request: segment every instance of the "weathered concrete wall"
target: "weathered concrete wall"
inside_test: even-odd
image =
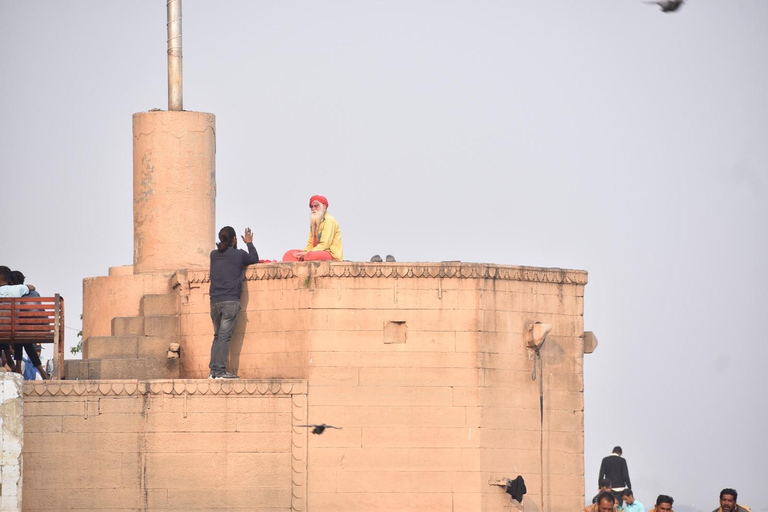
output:
[[[22,495],[22,478],[23,418],[24,411],[23,402],[23,377],[19,374],[7,372],[0,372],[0,444],[2,451],[0,458],[0,512],[21,511]]]
[[[222,382],[205,380],[177,381],[38,381],[25,383],[24,452],[24,493],[23,510],[28,511],[222,510],[277,511],[306,510],[306,469],[307,429],[293,426],[306,423],[306,381],[292,380]]]

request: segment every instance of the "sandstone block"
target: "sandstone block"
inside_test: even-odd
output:
[[[142,432],[144,428],[143,420],[140,416],[133,414],[104,414],[102,415],[89,415],[87,418],[83,416],[79,417],[69,416],[62,417],[62,431],[68,433],[131,433]]]
[[[466,412],[464,407],[436,407],[424,406],[410,407],[404,406],[378,407],[368,406],[364,407],[328,406],[314,405],[311,400],[311,390],[309,396],[310,423],[324,423],[347,427],[464,427],[466,422]]]
[[[541,473],[541,461],[539,449],[480,448],[479,453],[482,459],[482,467],[484,471],[490,471],[496,473],[510,473],[516,471],[520,474],[526,474]],[[544,452],[544,465],[545,471],[552,475],[564,475],[573,474],[572,469],[580,464],[583,468],[583,455],[579,453],[575,454],[559,451],[549,450]]]
[[[177,315],[180,310],[179,296],[174,293],[167,294],[153,294],[145,295],[141,298],[140,305],[140,315],[144,316],[161,315]]]
[[[452,512],[476,512],[481,510],[482,504],[482,496],[480,492],[475,492],[473,493],[455,493],[452,495],[453,501],[453,505]]]
[[[368,471],[340,471],[334,473],[334,481],[337,492],[344,493],[377,493],[418,493],[427,490],[438,493],[463,492],[472,492],[480,489],[480,472],[420,471],[402,471],[390,472]],[[317,489],[316,478],[321,472],[316,471],[310,474],[310,488]]]
[[[359,369],[355,367],[331,367],[325,368],[309,367],[309,378],[312,387],[319,386],[355,386],[359,384]]]
[[[149,315],[144,317],[144,332],[146,336],[177,336],[180,332],[179,324],[180,320],[178,315]]]
[[[87,355],[89,360],[94,359],[113,359],[136,358],[138,342],[138,336],[93,336],[84,341],[84,349],[87,344]]]
[[[70,432],[58,433],[29,433],[25,439],[24,453],[67,453],[80,456],[88,452],[97,452],[101,451],[113,453],[138,452],[140,448],[140,436],[136,433]]]
[[[538,399],[538,382],[531,380],[531,371],[519,371],[496,369],[482,369],[485,386],[490,387],[497,387],[513,389],[518,392],[535,393]],[[583,376],[579,373],[558,373],[556,378],[547,381],[547,388],[544,392],[553,392],[557,391],[572,392],[579,392],[583,391]],[[545,367],[545,375],[548,370]]]
[[[452,406],[470,406],[472,407],[480,405],[481,387],[452,387]]]
[[[430,492],[408,493],[317,493],[310,491],[307,499],[312,505],[312,512],[377,512],[383,510],[403,512],[441,512],[450,511],[452,506],[452,498],[450,493],[436,493]]]
[[[316,470],[314,471],[308,471],[307,474],[308,487],[319,493],[337,493],[337,471],[329,470]],[[347,472],[346,476],[350,476],[352,474]]]
[[[142,336],[144,333],[144,318],[141,316],[135,316],[133,317],[116,317],[112,319],[111,331],[113,336]]]
[[[64,373],[63,378],[67,380],[84,380],[89,378],[88,371],[89,366],[87,360],[77,360],[71,359],[69,360],[65,359]],[[83,347],[83,357],[86,357],[85,347]]]
[[[188,488],[184,489],[168,489],[168,507],[174,510],[203,510],[207,511],[218,510],[266,511],[290,510],[291,504],[291,491],[290,487],[270,489],[262,488],[228,489],[224,494],[213,489]]]
[[[78,416],[82,417],[85,413],[85,400],[81,399],[75,399],[71,400],[60,400],[56,401],[44,400],[25,400],[24,412],[25,418],[36,416],[44,416],[56,418],[63,416]]]
[[[87,455],[75,456],[71,453],[46,453],[36,452],[24,455],[24,489],[33,491],[25,493],[25,501],[29,495],[45,489],[68,489],[85,487],[87,489],[100,489],[119,488],[121,484],[120,464],[121,458],[121,453],[91,452]]]
[[[423,404],[429,404],[435,406],[453,406],[453,393],[450,387],[400,387],[358,386],[354,387],[340,386],[321,386],[313,389],[311,399],[313,406],[324,405],[369,406],[419,406]]]
[[[195,453],[240,453],[244,452],[259,453],[291,453],[291,434],[288,430],[284,432],[151,432],[146,435],[146,451],[161,453],[167,452],[174,453],[190,452]]]
[[[179,378],[181,374],[181,368],[180,359],[170,360],[163,358],[159,360],[149,359],[133,359],[95,359],[87,360],[88,366],[87,378],[92,380],[115,379],[141,380],[160,379],[170,379]]]
[[[362,331],[351,333],[347,331],[310,331],[310,347],[312,351],[321,352],[426,352],[455,352],[455,345],[456,333],[441,331],[421,331],[408,327],[407,343],[401,344],[389,344],[385,346],[383,330]]]
[[[341,430],[329,430],[330,434],[317,435],[313,435],[310,430],[302,427],[293,427],[294,431],[303,430],[307,433],[307,443],[311,450],[315,448],[334,448],[353,447],[358,448],[362,447],[362,429],[358,427],[345,427]]]
[[[174,341],[178,338],[174,336],[144,336],[137,339],[137,359],[162,359],[170,349],[171,343],[179,344]],[[179,352],[175,352],[177,358]]]
[[[310,357],[313,365],[320,366],[355,366],[361,368],[431,368],[460,369],[477,368],[479,364],[478,355],[469,353],[421,352],[417,354],[406,352],[394,352],[354,352],[350,353],[338,352],[311,352]]]
[[[227,487],[227,455],[210,453],[147,453],[146,458],[146,471],[145,484],[147,488],[187,489],[199,486],[207,489]]]
[[[462,428],[458,427],[448,428],[444,427],[378,428],[362,428],[362,448],[369,448],[458,448],[477,447],[481,446],[481,431],[476,428],[466,427]]]
[[[360,384],[364,386],[403,386],[407,387],[424,386],[432,387],[453,386],[468,387],[476,385],[482,382],[483,370],[471,368],[360,368]]]
[[[377,470],[381,472],[398,471],[462,471],[462,450],[457,448],[344,448],[343,453],[343,466],[346,471],[366,470],[370,471]],[[326,450],[335,452],[341,450],[334,448],[317,448],[309,451],[310,465],[315,451]],[[327,465],[312,464],[317,467],[341,467],[334,465]],[[329,462],[335,461],[335,457],[327,460]],[[337,475],[341,481],[342,475]]]
[[[29,415],[24,418],[24,424],[25,436],[33,433],[63,432],[63,416],[33,416]]]

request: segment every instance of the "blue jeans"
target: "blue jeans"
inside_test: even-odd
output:
[[[223,375],[226,371],[226,367],[229,355],[229,346],[232,335],[234,331],[240,309],[240,301],[224,301],[211,304],[211,316],[214,328],[214,336],[211,351],[211,356],[209,366],[211,373],[215,376]]]

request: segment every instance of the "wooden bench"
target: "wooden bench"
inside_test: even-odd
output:
[[[57,293],[53,298],[51,297],[0,298],[0,344],[7,344],[20,345],[28,343],[54,343],[54,372],[52,378],[59,379],[63,373],[64,355],[64,299]],[[14,350],[21,350],[22,346],[17,346]]]

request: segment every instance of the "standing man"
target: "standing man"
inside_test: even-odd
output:
[[[214,330],[209,367],[211,379],[238,379],[239,377],[226,370],[229,354],[229,346],[239,312],[244,268],[248,265],[257,263],[259,259],[258,254],[252,242],[253,236],[250,228],[246,228],[242,241],[247,244],[248,252],[237,248],[237,238],[234,228],[227,226],[220,230],[218,247],[210,254],[210,286],[211,314]]]
[[[324,196],[315,195],[310,198],[309,205],[311,211],[310,220],[310,230],[307,244],[303,250],[288,250],[283,257],[283,261],[309,261],[330,260],[341,261],[343,257],[343,247],[339,225],[335,218],[327,213],[329,202]]]
[[[720,496],[720,507],[713,512],[750,512],[751,509],[737,504],[737,499],[738,495],[736,489],[726,488],[721,491]]]
[[[622,508],[623,512],[645,512],[645,508],[643,504],[637,500],[635,498],[631,489],[626,489],[622,492],[622,496],[624,504]]]
[[[631,485],[626,460],[622,458],[622,450],[620,446],[613,447],[611,454],[602,459],[598,480],[607,479],[611,481],[613,494],[619,501],[619,507],[621,504],[621,492],[626,489],[631,489]]]

